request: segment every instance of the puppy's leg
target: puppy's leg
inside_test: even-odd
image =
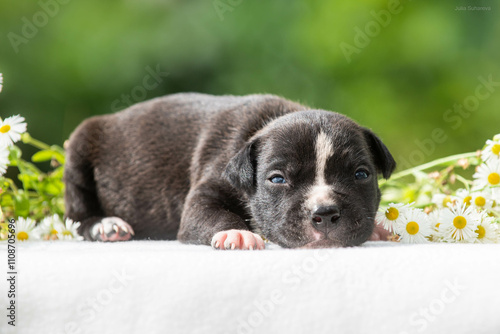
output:
[[[178,239],[183,242],[188,243],[212,245],[214,249],[264,249],[265,245],[261,237],[257,234],[251,232],[241,216],[231,211],[231,207],[230,203],[235,200],[229,196],[225,195],[223,190],[205,185],[191,190],[187,197],[184,208],[178,235]]]
[[[123,241],[131,239],[134,234],[132,227],[120,218],[116,217],[104,217],[98,201],[97,194],[92,189],[80,187],[73,183],[67,181],[72,177],[79,172],[74,170],[66,169],[65,173],[66,183],[65,201],[66,203],[66,216],[76,221],[82,222],[77,232],[87,240],[104,241]],[[92,185],[92,181],[87,179],[88,185]]]
[[[95,152],[95,148],[94,141],[100,137],[96,133],[98,125],[87,122],[77,129],[73,135],[67,148],[67,155],[64,173],[66,216],[75,221],[79,221],[81,224],[77,232],[87,240],[106,241],[114,241],[129,240],[134,234],[132,227],[120,218],[116,217],[106,217],[102,209],[97,195],[92,159]]]

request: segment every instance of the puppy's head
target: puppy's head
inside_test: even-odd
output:
[[[253,219],[252,223],[254,228],[260,230],[267,239],[284,247],[326,247],[358,245],[369,239],[374,227],[374,219],[380,200],[377,178],[379,173],[388,179],[395,167],[395,161],[384,144],[369,130],[361,127],[348,118],[336,113],[317,110],[308,110],[282,116],[269,124],[250,139],[246,145],[231,159],[226,168],[224,175],[234,187],[243,190],[248,198],[248,203]]]

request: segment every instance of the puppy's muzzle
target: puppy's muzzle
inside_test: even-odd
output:
[[[315,229],[323,233],[327,236],[329,231],[335,226],[337,222],[341,215],[340,208],[336,205],[332,205],[328,206],[320,206],[313,212],[312,217],[312,223]]]

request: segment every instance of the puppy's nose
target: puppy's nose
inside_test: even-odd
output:
[[[321,206],[317,208],[314,212],[312,216],[312,222],[314,227],[319,230],[323,232],[336,223],[340,216],[340,208],[336,205],[332,205],[330,206]]]

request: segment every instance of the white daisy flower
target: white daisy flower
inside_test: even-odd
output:
[[[8,164],[9,164],[9,151],[5,148],[0,148],[0,176],[1,176],[6,172]]]
[[[499,235],[497,225],[494,221],[494,218],[487,216],[483,216],[481,222],[477,227],[475,231],[477,235],[475,242],[484,243],[497,243],[499,240]]]
[[[72,220],[66,217],[65,224],[61,224],[62,229],[59,232],[59,238],[62,240],[83,240],[83,237],[78,234],[77,230],[80,226],[80,222],[75,222]]]
[[[3,76],[1,72],[0,74],[0,93],[2,91],[3,85]]]
[[[400,242],[405,243],[423,243],[428,242],[427,237],[431,235],[432,231],[428,217],[421,209],[410,208],[404,212],[403,217],[400,222],[396,226],[396,233],[400,235]]]
[[[446,208],[450,205],[454,205],[455,204],[458,198],[455,196],[443,194],[434,194],[432,198],[432,203],[436,204],[438,208]]]
[[[484,163],[477,167],[477,172],[473,176],[475,184],[477,188],[481,189],[488,186],[496,186],[500,185],[500,162],[495,162],[490,160],[490,161]]]
[[[45,240],[55,240],[59,238],[59,231],[62,231],[64,226],[57,214],[53,214],[55,215],[44,218],[41,222],[37,227],[38,232],[41,238]]]
[[[482,191],[484,192],[475,192],[471,193],[471,199],[470,203],[476,207],[480,209],[491,209],[493,205],[493,200],[491,199],[491,195],[486,192]]]
[[[35,227],[36,221],[32,220],[33,219],[27,218],[19,217],[16,223],[16,231],[15,229],[16,235],[16,239],[20,241],[36,240],[39,239],[39,235],[35,229]]]
[[[0,148],[9,146],[21,139],[21,134],[25,132],[27,127],[23,117],[18,115],[14,116],[11,116],[0,122]]]
[[[498,211],[500,210],[500,188],[494,188],[490,190],[492,190],[491,199],[491,210]]]
[[[472,203],[472,197],[469,191],[465,189],[461,188],[463,189],[458,189],[455,194],[456,194],[457,200],[457,205],[461,205],[465,204],[469,207]]]
[[[500,187],[494,187],[496,188],[491,188],[492,198],[493,203],[493,207],[495,207],[498,209],[500,209]]]
[[[500,140],[498,139],[496,140],[487,140],[486,142],[486,146],[481,153],[481,157],[483,161],[487,161],[492,160],[499,161],[500,159]]]
[[[409,209],[409,205],[400,203],[390,203],[388,207],[385,209],[380,208],[376,215],[376,222],[390,232],[393,232],[395,228],[395,225],[403,219],[402,215],[405,211]]]
[[[440,227],[442,218],[442,214],[445,209],[441,208],[442,209],[434,209],[434,210],[428,214],[428,219],[430,223],[432,229],[431,240],[436,242],[442,240],[442,237],[440,231]]]
[[[447,241],[464,241],[468,242],[477,237],[477,232],[476,234],[477,227],[481,221],[481,216],[472,205],[468,207],[465,204],[461,206],[453,206],[448,208],[448,210],[444,210],[442,214],[442,220],[440,226],[440,231],[443,237]]]

